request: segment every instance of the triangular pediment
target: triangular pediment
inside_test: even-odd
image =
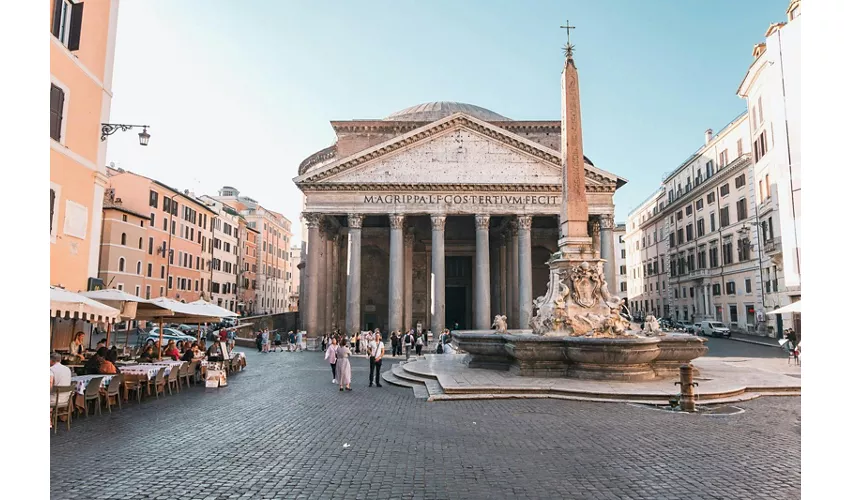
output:
[[[301,187],[325,185],[373,185],[382,184],[405,185],[427,184],[436,185],[490,185],[545,186],[559,190],[561,182],[560,153],[501,128],[462,113],[457,113],[345,158],[338,159],[293,179]],[[617,176],[585,164],[586,182],[589,190],[613,188],[622,182]]]

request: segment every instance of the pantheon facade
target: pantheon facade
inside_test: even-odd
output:
[[[413,328],[418,323],[434,333],[455,325],[462,329],[489,329],[495,314],[507,315],[509,328],[526,329],[532,312],[532,298],[545,294],[548,283],[548,260],[558,247],[562,185],[561,168],[561,121],[515,121],[478,106],[452,102],[434,102],[407,108],[383,119],[332,121],[337,143],[304,159],[294,181],[305,195],[304,221],[308,228],[306,260],[301,267],[304,295],[300,305],[303,328],[311,338],[338,330],[349,333],[378,327],[384,332]],[[614,283],[614,192],[627,181],[598,168],[585,157],[585,172],[589,227],[596,253],[613,265],[606,267],[607,282]]]

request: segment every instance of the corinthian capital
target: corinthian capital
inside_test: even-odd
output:
[[[532,223],[532,216],[517,216],[517,224],[519,229],[526,230],[530,230]]]
[[[478,230],[488,230],[489,226],[490,216],[485,214],[476,214],[475,217],[475,225]]]
[[[400,214],[389,214],[390,227],[393,229],[403,229],[404,222],[405,216]]]
[[[438,215],[432,215],[431,218],[432,229],[434,230],[443,231],[445,228],[446,217]]]
[[[614,216],[610,214],[603,214],[598,217],[601,229],[613,229],[615,225],[614,220]]]
[[[304,213],[303,216],[308,228],[317,228],[321,225],[323,218],[322,214],[312,213]]]
[[[363,215],[359,214],[348,214],[348,225],[349,229],[362,229]]]

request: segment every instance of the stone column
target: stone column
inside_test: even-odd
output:
[[[489,329],[490,324],[490,263],[489,234],[489,215],[475,215],[476,235],[475,280],[475,302],[474,306],[475,322],[474,320],[475,329],[484,330]]]
[[[318,328],[318,302],[319,252],[321,236],[319,227],[322,220],[321,214],[304,214],[308,229],[307,256],[307,264],[306,268],[307,280],[307,302],[306,317],[304,323],[308,337],[313,337],[317,336]]]
[[[402,329],[404,298],[404,244],[403,237],[404,215],[389,214],[390,228],[389,284],[388,331]]]
[[[591,216],[588,224],[589,234],[591,238],[592,249],[595,256],[601,258],[600,233],[600,223],[599,216]]]
[[[327,270],[327,227],[326,223],[322,223],[319,229],[320,239],[317,243],[316,248],[319,254],[318,259],[318,276],[317,280],[318,288],[317,327],[318,335],[323,335],[327,330],[327,318],[326,320],[327,311],[326,304],[328,275]]]
[[[508,315],[508,301],[507,296],[508,292],[507,285],[507,239],[505,235],[501,233],[500,237],[499,256],[499,276],[500,298],[499,310],[496,313],[500,315]]]
[[[445,328],[445,256],[444,241],[446,216],[431,215],[432,232],[431,253],[431,285],[432,291],[431,330],[436,336]]]
[[[532,216],[521,216],[517,218],[518,226],[518,238],[519,256],[518,263],[519,273],[519,324],[518,328],[528,330],[532,312],[532,270],[531,247],[531,234]]]
[[[324,299],[325,304],[324,323],[324,329],[323,333],[330,333],[333,328],[333,307],[334,303],[333,286],[334,279],[333,266],[333,251],[335,235],[333,233],[336,229],[329,225],[325,229],[325,276],[326,281],[323,286],[325,293]]]
[[[518,257],[519,249],[519,244],[517,232],[517,221],[511,221],[508,228],[510,239],[509,243],[510,247],[508,264],[509,268],[509,279],[508,283],[509,289],[509,301],[510,299],[508,318],[509,324],[511,328],[520,328],[519,295]]]
[[[408,227],[404,236],[404,307],[403,322],[402,329],[407,330],[413,327],[412,305],[413,297],[413,257],[414,235],[414,228]]]
[[[361,330],[361,313],[360,300],[361,284],[360,280],[361,276],[361,233],[363,216],[358,214],[348,214],[348,277],[346,291],[347,298],[346,319],[346,335],[350,335]]]
[[[617,273],[615,267],[614,219],[613,215],[609,214],[604,214],[599,218],[600,226],[600,258],[605,259],[604,270],[605,278],[609,286],[609,291],[613,294],[620,293],[613,288],[617,282]]]

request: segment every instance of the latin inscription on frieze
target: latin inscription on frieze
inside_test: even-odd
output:
[[[556,205],[560,203],[560,196],[544,195],[458,195],[448,194],[444,195],[426,194],[388,194],[386,195],[364,195],[364,203],[371,204],[403,204],[436,205],[471,205],[494,206],[527,205]]]

